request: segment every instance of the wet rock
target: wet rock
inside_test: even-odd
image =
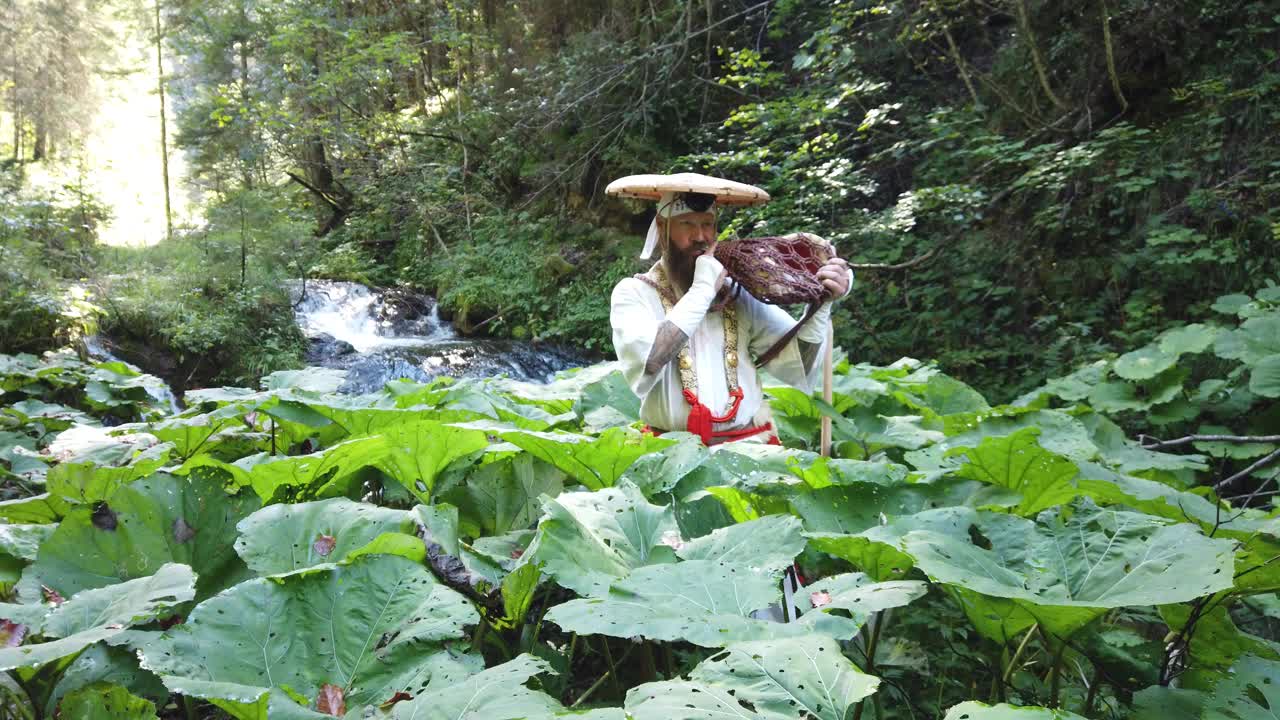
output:
[[[310,338],[310,346],[306,355],[307,362],[314,363],[323,363],[332,359],[356,353],[355,349],[350,343],[335,338],[325,332]]]

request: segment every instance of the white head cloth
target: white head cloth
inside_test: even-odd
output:
[[[695,211],[686,204],[683,198],[684,193],[664,192],[658,202],[658,209],[648,231],[640,259],[649,259],[657,246],[659,233],[657,217],[670,218]],[[713,212],[715,208],[714,202],[706,211]]]

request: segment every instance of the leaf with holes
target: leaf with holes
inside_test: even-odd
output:
[[[353,710],[386,702],[401,691],[414,695],[462,680],[478,669],[479,657],[456,655],[441,643],[461,636],[465,627],[478,621],[477,612],[466,599],[440,584],[424,566],[393,555],[364,556],[347,565],[273,578],[250,580],[196,606],[186,621],[142,648],[143,666],[161,676],[169,690],[190,696],[254,704],[267,694],[273,717],[295,703],[286,689],[305,698],[316,698],[327,683],[341,688],[347,706]]]
[[[689,541],[676,551],[682,560],[706,560],[738,566],[745,569],[776,573],[781,571],[792,564],[796,555],[803,551],[806,542],[801,533],[801,522],[791,515],[773,515],[716,530],[708,535]]]
[[[1206,720],[1257,720],[1268,717],[1275,717],[1280,710],[1280,662],[1266,660],[1252,656],[1245,656],[1238,661],[1214,687],[1212,694],[1204,704],[1202,718]]]
[[[235,550],[252,570],[261,575],[286,573],[321,564],[340,562],[353,552],[367,545],[384,533],[415,533],[417,527],[410,512],[379,507],[342,498],[336,498],[305,503],[270,505],[241,520],[237,527],[240,536],[235,543]]]
[[[1039,707],[1014,706],[1006,704],[990,705],[975,701],[968,701],[952,707],[947,711],[944,720],[1087,720],[1081,716],[1068,711]]]
[[[635,569],[628,578],[614,583],[607,596],[572,600],[552,608],[545,617],[568,632],[626,637],[640,636],[651,640],[684,641],[705,647],[721,647],[733,642],[763,639],[793,637],[817,631],[847,639],[858,631],[860,623],[824,613],[812,627],[791,623],[777,623],[754,619],[751,614],[781,600],[781,590],[773,575],[708,560],[693,560],[670,565],[653,565]]]
[[[190,565],[197,577],[197,600],[213,594],[248,576],[248,570],[233,549],[238,521],[259,508],[258,499],[250,495],[230,496],[215,481],[181,478],[160,474],[120,487],[107,504],[73,507],[40,549],[36,560],[24,573],[17,590],[25,602],[41,602],[43,585],[67,598],[84,589],[95,588],[153,574],[168,562]]]
[[[1033,622],[1058,635],[1068,636],[1111,608],[1184,602],[1233,587],[1234,541],[1207,538],[1192,524],[1173,524],[1153,516],[1100,508],[1086,500],[1075,503],[1068,512],[1043,512],[1036,522],[1006,515],[979,512],[973,527],[978,534],[965,537],[929,531],[910,531],[902,542],[903,549],[932,580],[946,585],[959,598],[971,620],[985,634],[1000,642]]]
[[[437,476],[452,462],[484,448],[489,444],[486,434],[481,431],[454,427],[431,420],[389,426],[381,431],[387,444],[387,451],[378,464],[379,468],[403,485],[422,502],[428,504],[432,502]]]
[[[612,428],[595,437],[559,432],[514,431],[503,433],[501,438],[524,449],[536,457],[557,467],[587,487],[594,490],[613,486],[619,477],[640,457],[670,446],[677,441],[642,434],[627,428]]]
[[[395,704],[390,714],[390,719],[419,720],[460,720],[474,718],[488,720],[549,720],[563,709],[559,702],[545,694],[525,687],[525,683],[534,676],[552,670],[546,660],[523,654],[506,663],[490,668],[448,687],[434,688],[411,699]]]
[[[1016,509],[1017,514],[1029,516],[1056,505],[1070,502],[1080,492],[1073,481],[1079,472],[1077,466],[1066,459],[1043,448],[1036,440],[1041,431],[1033,426],[1007,436],[984,438],[976,448],[963,448],[950,451],[947,455],[964,455],[969,461],[956,471],[957,475],[1011,490],[1017,492],[1022,498]]]
[[[877,582],[863,573],[848,573],[825,578],[807,586],[797,599],[802,614],[801,622],[813,622],[816,615],[813,611],[830,612],[834,610],[848,611],[860,624],[876,612],[892,608],[905,606],[926,594],[928,585],[921,581],[899,581]]]
[[[736,643],[701,663],[692,672],[689,679],[643,684],[629,691],[626,698],[626,711],[635,720],[718,720],[729,718],[772,720],[845,720],[854,704],[876,692],[880,679],[860,672],[842,653],[838,642],[823,635],[804,635],[786,639]]]
[[[68,694],[61,704],[61,717],[82,720],[157,720],[156,707],[151,701],[131,695],[128,690],[120,686],[98,683],[80,689]]]
[[[161,567],[155,575],[81,592],[55,609],[44,619],[42,633],[53,640],[31,645],[0,648],[0,669],[37,666],[72,654],[92,644],[121,634],[131,625],[156,619],[176,605],[193,598],[195,594],[195,577],[186,565],[169,564]]]
[[[662,542],[671,533],[679,534],[672,509],[648,503],[638,489],[628,483],[619,486],[595,492],[566,493],[544,501],[543,516],[534,539],[524,556],[543,565],[543,570],[559,584],[584,596],[606,593],[610,583],[629,574],[634,568],[650,564],[675,562],[676,557],[672,548]]]
[[[199,455],[185,463],[177,472],[187,474],[201,467],[211,467],[227,472],[235,487],[250,487],[265,502],[271,502],[278,494],[295,493],[316,495],[324,485],[339,485],[363,468],[377,464],[388,454],[387,442],[379,437],[350,440],[312,454],[293,456],[274,456],[264,453],[249,456],[227,463],[208,455]]]
[[[441,494],[441,499],[458,507],[461,521],[474,530],[467,534],[491,536],[529,528],[537,521],[541,513],[541,495],[554,497],[562,493],[564,473],[548,466],[527,453],[520,453],[511,457],[481,465],[468,475],[465,483]]]

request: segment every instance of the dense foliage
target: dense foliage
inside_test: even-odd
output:
[[[111,285],[105,327],[157,347],[170,359],[146,365],[181,379],[194,370],[177,359],[214,349],[222,376],[196,368],[192,381],[254,382],[264,370],[297,366],[299,348],[283,312],[242,320],[274,338],[262,353],[220,330],[257,305],[280,306],[269,287],[298,274],[411,286],[434,293],[463,330],[566,342],[608,352],[605,294],[613,281],[643,267],[632,258],[647,220],[644,208],[602,197],[608,179],[639,170],[701,169],[764,185],[776,198],[768,207],[724,219],[729,231],[756,234],[805,229],[831,238],[864,268],[856,295],[836,314],[840,342],[855,358],[884,363],[905,354],[930,357],[993,397],[1007,399],[1088,362],[1149,341],[1173,325],[1204,315],[1219,294],[1255,292],[1277,277],[1277,221],[1280,21],[1271,2],[1093,0],[1087,3],[862,0],[526,2],[347,3],[243,0],[209,4],[170,0],[154,3],[115,2],[139,39],[162,50],[171,139],[186,155],[208,224],[174,230],[173,246],[106,269],[131,278]],[[90,93],[69,78],[102,49],[87,41],[51,64],[15,63],[13,93],[0,101],[18,117],[12,160],[21,169],[41,133],[72,157]],[[105,32],[93,5],[61,0],[30,9],[19,3],[4,31],[29,44],[21,29],[57,26],[71,39]],[[20,288],[57,263],[27,257],[19,266]],[[33,338],[49,334],[47,318],[31,318],[20,330]],[[42,294],[33,293],[22,311],[39,316]]]
[[[1280,444],[1275,433],[1280,296],[1272,290],[1216,299],[1217,320],[1174,328],[1141,348],[1050,382],[1008,405],[991,405],[979,392],[928,364],[905,358],[887,367],[839,361],[831,406],[789,387],[769,388],[786,448],[741,442],[710,452],[684,432],[655,437],[638,432],[637,401],[611,363],[571,371],[547,386],[506,380],[395,382],[368,396],[336,395],[343,373],[316,369],[271,374],[259,390],[226,387],[186,392],[187,410],[171,415],[157,381],[118,363],[86,364],[65,354],[0,356],[0,463],[9,499],[0,503],[3,649],[7,703],[25,716],[148,718],[185,708],[188,717],[281,718],[699,718],[703,717],[1037,719],[1090,717],[1251,718],[1276,702],[1268,687],[1280,679],[1276,592],[1280,587],[1280,528],[1272,502]],[[795,569],[804,580],[794,620],[783,616],[782,577]],[[831,460],[812,452],[823,414],[833,417],[836,452]],[[1201,434],[1161,441],[1151,435],[1175,415],[1177,423],[1204,423]],[[1149,430],[1131,439],[1117,422]]]

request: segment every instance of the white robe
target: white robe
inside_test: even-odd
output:
[[[615,286],[611,300],[611,321],[614,347],[629,385],[641,400],[641,420],[659,430],[685,430],[690,408],[683,397],[677,359],[653,375],[645,375],[644,367],[659,327],[667,315],[656,289],[641,280],[627,277]],[[737,324],[738,384],[744,393],[738,412],[732,421],[713,425],[716,431],[744,428],[752,425],[764,402],[760,379],[753,358],[767,350],[795,324],[796,320],[781,308],[763,303],[744,291],[737,298]],[[708,312],[689,341],[690,356],[696,370],[698,399],[716,415],[723,415],[732,404],[725,375],[723,317],[721,312]],[[765,368],[775,378],[808,393],[821,381],[821,363],[816,362],[812,371],[806,374],[797,343],[794,338]],[[823,346],[826,341],[826,327],[813,327],[816,317],[802,329],[801,334],[810,337],[820,336]],[[765,442],[773,432],[748,436],[749,440]]]

